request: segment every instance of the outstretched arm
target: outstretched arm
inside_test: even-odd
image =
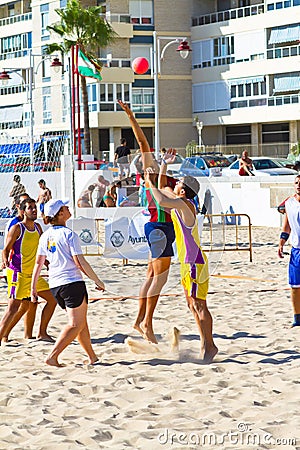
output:
[[[154,159],[152,154],[150,151],[150,147],[146,137],[143,131],[137,121],[132,111],[126,103],[118,99],[118,103],[127,115],[130,121],[131,126],[140,149],[142,156],[143,167],[145,171],[148,167],[152,167],[158,174],[158,164]]]

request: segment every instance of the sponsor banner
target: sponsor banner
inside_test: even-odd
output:
[[[97,238],[97,232],[96,221],[93,219],[91,219],[80,217],[79,218],[68,220],[67,225],[70,228],[76,233],[77,233],[80,239],[81,246],[98,245]]]
[[[68,220],[67,225],[71,229],[78,234],[79,238],[80,238],[80,242],[83,247],[93,245],[99,245],[97,241],[97,235],[96,222],[94,219],[82,218],[78,218],[76,219],[72,219]],[[6,224],[10,219],[0,219],[0,249],[2,250],[4,246],[4,232]],[[44,225],[43,220],[41,219],[36,220],[41,226],[44,231],[48,228],[48,225]]]
[[[104,257],[111,258],[120,258],[136,260],[143,259],[143,260],[148,259],[149,253],[149,249],[146,237],[145,238],[144,227],[145,223],[149,221],[149,216],[143,214],[143,211],[132,218],[125,217],[114,219],[107,219],[105,225],[105,244]],[[202,231],[204,216],[198,215],[198,226],[200,237]],[[173,246],[174,250],[175,260],[177,254],[175,242]]]
[[[105,225],[105,244],[104,257],[111,258],[120,258],[136,260],[137,259],[148,259],[149,250],[146,238],[144,232],[144,224],[149,221],[149,216],[146,216],[141,213],[132,218],[124,217],[116,219],[107,219]]]

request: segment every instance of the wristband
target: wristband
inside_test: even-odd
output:
[[[162,162],[163,164],[167,165],[167,163],[163,157]]]
[[[286,241],[287,241],[289,237],[289,233],[285,232],[281,232],[280,237],[280,239],[282,239]]]

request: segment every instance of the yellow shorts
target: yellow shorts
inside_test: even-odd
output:
[[[32,275],[25,274],[20,272],[17,272],[13,270],[8,268],[7,271],[8,295],[11,298],[21,300],[24,298],[29,298],[31,295],[31,285]],[[49,286],[45,279],[39,276],[37,284],[37,292],[49,290]]]
[[[189,296],[200,299],[205,300],[207,296],[209,284],[209,274],[207,257],[204,253],[203,256],[206,264],[181,264],[181,283],[186,291],[187,291]]]

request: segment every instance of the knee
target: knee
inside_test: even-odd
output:
[[[12,315],[14,315],[19,309],[20,305],[13,302],[14,303],[9,304],[8,309],[8,313]]]
[[[194,310],[198,312],[198,313],[202,313],[207,310],[207,308],[206,301],[204,300],[197,299],[193,299],[192,305]]]

